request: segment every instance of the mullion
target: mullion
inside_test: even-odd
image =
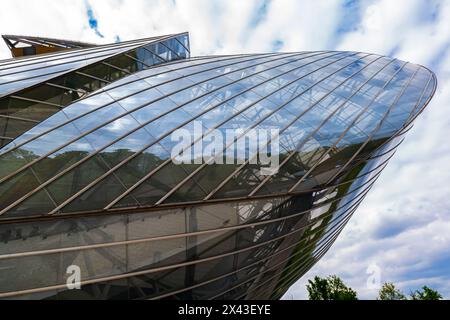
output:
[[[323,159],[328,153],[327,151],[327,153],[323,155],[319,161],[311,168],[299,182],[291,188],[290,192],[293,192],[304,179],[306,179],[307,174],[308,176],[320,163],[322,158]],[[333,147],[336,147],[339,142],[345,135],[349,130],[351,128],[347,128],[341,135],[341,138],[335,143]],[[357,119],[354,119],[356,120],[352,122],[352,124],[357,125],[357,122],[356,124]],[[425,89],[427,88],[424,88],[422,92],[422,96],[425,92]],[[420,103],[421,99],[417,102],[416,107],[418,103],[419,105]],[[364,132],[360,129],[358,129],[362,132]]]
[[[58,74],[63,73],[61,74],[68,73],[66,72],[72,69],[68,69],[62,71],[52,72],[45,75],[41,75],[34,77],[29,77],[29,79],[33,79],[35,78],[42,77],[54,74]],[[10,82],[5,82],[4,84],[23,81],[23,79],[17,79],[19,80],[8,81]],[[106,56],[111,55],[111,53],[104,55],[90,58],[88,59],[100,58]],[[118,55],[123,54],[125,54],[138,48],[134,48],[132,49],[122,53],[118,53]],[[37,69],[40,69],[54,67],[52,66],[46,66],[42,67]],[[162,37],[161,40],[162,42],[164,39],[164,37]],[[30,71],[31,70],[26,70],[22,72]],[[120,45],[119,48],[122,48]],[[114,46],[113,49],[116,49]],[[108,51],[112,51],[114,50],[110,50]],[[92,63],[95,64],[95,63],[96,62]],[[125,48],[127,47],[126,45]]]
[[[1,156],[22,146],[27,143],[32,141],[40,137],[71,122],[81,118],[109,105],[116,101],[100,106],[83,114],[77,116],[52,128],[47,130],[28,140],[24,142],[19,144],[13,148],[0,155]],[[125,96],[117,100],[122,100],[130,97],[136,94],[141,93],[150,89],[155,88],[161,85],[175,81],[184,77],[185,76],[181,76],[181,77],[174,79],[169,80],[165,82],[159,84],[139,91]],[[128,84],[134,82],[140,81],[141,79],[138,79],[113,87],[107,90],[111,90]],[[196,72],[199,73],[215,69],[217,68],[213,66],[213,68]],[[102,90],[98,90],[97,93],[92,94],[91,96],[106,92]],[[234,57],[227,60],[232,60],[241,58],[241,56],[232,56]],[[263,58],[269,56],[278,56],[276,55],[261,55]],[[238,62],[230,63],[229,65],[240,63],[242,61]],[[207,61],[209,62],[199,64],[211,64],[211,62]],[[152,77],[151,75],[149,77],[142,79],[143,80]],[[185,67],[180,68],[182,69],[190,67],[189,66]],[[164,73],[163,72],[152,76],[154,76]],[[174,69],[173,71],[180,70],[178,69]],[[228,59],[218,60],[223,61]],[[77,102],[76,99],[73,103]],[[151,103],[158,101],[156,100]]]
[[[168,62],[168,60],[166,60],[166,59],[162,57],[158,54],[155,53],[145,46],[144,46],[140,49],[142,49],[148,52],[156,57],[161,60],[162,60],[163,64],[165,62]]]
[[[235,118],[269,96],[284,88],[278,88],[277,90],[259,99],[248,106],[244,109],[233,115],[227,119],[226,119],[216,126],[215,128],[219,127],[230,120]],[[147,179],[169,163],[171,162],[168,159],[167,161],[154,170],[144,178],[127,191],[127,193],[136,188],[140,184],[144,182],[144,179]],[[190,177],[197,173],[207,165],[204,164],[196,170],[188,177],[181,182],[187,182]],[[265,81],[254,86],[244,91],[245,92],[250,91],[255,88],[265,83],[269,82],[273,80],[273,77]],[[298,67],[285,72],[277,76],[278,78],[284,74],[290,73],[307,65],[311,63],[306,64]],[[305,77],[310,74],[318,70],[310,72],[306,75],[302,76],[300,79]],[[181,183],[174,188],[178,188],[182,186],[182,183]],[[325,59],[329,57],[336,56],[332,55],[318,60]],[[280,109],[279,108],[271,112],[271,114]],[[284,86],[289,86],[292,82],[291,82]],[[202,136],[205,136],[211,132],[208,132]],[[346,56],[340,59],[341,60],[347,58]],[[298,79],[292,81],[294,82],[300,80]],[[104,209],[109,209],[110,205]],[[196,143],[195,141],[189,148]],[[332,61],[330,64],[334,63],[336,61]],[[242,93],[235,95],[237,96],[242,94]],[[228,101],[234,97],[227,99]],[[169,195],[167,193],[165,197]],[[210,131],[214,129],[213,127]],[[116,199],[113,203],[117,201]],[[317,62],[317,60],[313,62]]]
[[[387,117],[388,115],[391,111],[397,104],[397,103],[404,93],[409,86],[413,79],[419,70],[420,68],[419,66],[415,71],[413,75],[409,78],[408,82],[403,86],[402,90],[397,96],[394,102],[393,102],[385,113],[382,119],[377,126],[370,134],[368,138],[361,146],[345,164],[345,165],[341,167],[335,175],[327,181],[327,184],[331,183],[342,171],[346,169],[349,164],[356,158],[363,149],[371,140],[374,134],[380,129],[382,124]],[[408,64],[406,63],[405,62],[404,66]]]
[[[319,132],[320,128],[340,110],[348,101],[348,99],[342,102],[336,109],[323,120],[321,125],[315,129],[303,140],[302,144],[297,146],[296,150],[292,151],[284,161],[279,165],[278,170],[290,161],[289,160],[297,154],[297,150],[300,151],[303,146],[308,143],[313,136]],[[355,75],[359,73],[364,70],[377,60],[374,60],[363,68],[354,73],[341,82],[324,96],[319,99],[318,101],[314,102],[313,106],[317,105],[324,99],[338,89],[345,83]],[[273,177],[268,176],[255,188],[250,192],[249,197],[253,196],[258,191]],[[375,73],[372,78],[376,76],[383,68]],[[322,151],[324,150],[320,147],[315,151]],[[309,159],[309,161],[313,159],[313,155]],[[284,132],[287,128],[283,129],[283,133]],[[358,90],[353,94],[355,94],[360,90]],[[385,67],[391,63],[389,62]]]
[[[172,38],[176,40],[174,41],[177,41],[190,55],[190,49],[188,49],[180,40],[179,42],[179,38],[178,40],[179,36]]]
[[[32,119],[25,118],[13,116],[8,115],[4,115],[0,114],[0,118],[3,118],[15,120],[22,121],[26,122],[39,123],[39,121]]]
[[[262,242],[252,246],[247,247],[234,251],[228,252],[210,257],[188,262],[177,264],[179,265],[171,265],[163,267],[149,269],[141,271],[134,272],[127,274],[103,278],[99,278],[88,280],[91,282],[96,283],[105,281],[110,278],[118,279],[127,278],[139,275],[143,275],[178,268],[183,266],[192,265],[196,264],[210,261],[214,261],[231,255],[249,251],[255,249],[260,248],[269,244],[283,239],[287,237],[295,234],[299,232],[308,227],[313,225],[313,222],[311,224],[297,228],[292,231],[288,233],[270,240]],[[46,287],[38,289],[45,291]],[[0,298],[4,296],[4,294],[0,294]],[[265,223],[266,221],[262,222]]]
[[[176,52],[167,45],[164,43],[170,40],[171,40],[173,39],[169,39],[163,42],[159,43],[160,44],[163,46],[169,51],[173,53],[180,59],[185,59],[182,57]]]
[[[273,79],[267,79],[267,80],[254,86],[249,88],[222,101],[217,105],[204,111],[187,122],[179,126],[180,128],[188,123],[189,123],[210,111],[225,104],[229,101],[246,92],[250,91],[256,87],[269,81]],[[280,67],[281,65],[279,65],[266,69],[245,77],[241,79],[236,80],[221,87],[226,87],[234,83],[237,83],[242,80],[256,75],[260,73],[264,72],[270,69],[274,69]],[[151,172],[145,177],[137,183],[142,183],[148,178],[166,165],[171,162],[170,158],[157,168]],[[278,76],[281,76],[284,74],[289,73],[304,67],[315,62],[334,56],[335,55],[331,55],[325,57],[306,64],[300,66],[283,73]],[[137,184],[136,184],[120,197],[107,206],[105,209],[109,209],[110,207],[137,187]],[[247,110],[254,105],[260,101],[256,101],[251,104],[237,114],[235,114],[226,120],[221,122],[224,123],[233,118],[237,116]],[[213,90],[216,91],[221,88],[220,87]],[[288,62],[282,65],[284,65],[291,63],[292,62]],[[160,138],[160,140],[164,138],[164,136]],[[176,127],[172,132],[177,129]],[[264,98],[258,99],[263,100]],[[191,102],[187,102],[186,104]]]
[[[78,55],[81,57],[78,59],[73,60],[66,62],[62,62],[49,65],[46,65],[28,69],[2,74],[1,73],[0,78],[4,76],[23,73],[33,71],[46,69],[50,69],[57,66],[62,66],[68,64],[74,64],[72,63],[87,61],[96,59],[100,59],[107,56],[114,55],[114,50],[120,51],[120,48],[114,48],[110,50],[105,50],[105,53],[98,55],[87,57],[85,56],[87,55]],[[23,80],[24,79],[20,79],[18,80],[10,81],[2,83],[1,84],[14,82],[17,81]],[[18,66],[10,69],[12,69],[21,67],[25,66]],[[73,58],[71,57],[67,57],[66,59]],[[1,70],[0,68],[0,72],[6,69]],[[63,60],[61,59],[56,59],[59,60]],[[74,56],[77,57],[79,56]],[[58,71],[61,72],[63,71]]]
[[[365,83],[357,88],[350,97],[345,100],[329,115],[322,121],[321,125],[316,128],[312,133],[310,133],[306,139],[304,139],[303,143],[294,150],[279,166],[280,169],[283,166],[295,155],[297,150],[300,151],[302,146],[306,144],[323,126],[326,123],[340,110],[345,106],[350,99],[354,96],[364,87]],[[358,74],[367,67],[378,60],[374,60],[365,67],[354,73],[328,93],[330,94],[335,91],[341,87],[347,80],[352,78],[354,75]],[[262,181],[260,185],[255,188],[249,195],[250,197],[254,195],[263,186],[270,180],[271,176],[268,176]],[[374,78],[383,70],[395,60],[392,60],[386,64],[380,69],[371,76],[366,82],[367,83]],[[318,101],[315,103],[319,103],[324,97]],[[309,159],[310,162],[313,158],[312,156]],[[304,181],[303,177],[300,181]],[[349,128],[352,126],[350,124]],[[317,149],[321,150],[320,148]],[[306,175],[303,176],[306,177]]]
[[[51,56],[29,58],[24,60],[18,61],[15,59],[10,63],[4,64],[0,64],[0,71],[10,69],[16,68],[20,66],[29,66],[40,63],[46,62],[50,62],[73,57],[84,56],[91,53],[99,53],[108,51],[112,51],[114,49],[125,49],[140,43],[144,43],[147,41],[144,39],[140,40],[135,40],[132,42],[127,43],[123,43],[119,45],[113,44],[82,49],[82,50],[74,52],[74,51],[58,53],[50,55]],[[8,65],[17,64],[16,66],[2,68],[2,66]],[[24,61],[27,62],[33,62],[26,64],[19,64]]]
[[[297,99],[317,85],[322,81],[330,77],[347,67],[345,66],[341,68],[324,77],[319,81],[304,89],[284,103],[272,112],[267,115],[264,119],[254,124],[253,127],[257,126],[260,123],[264,120],[275,114],[291,102]],[[251,161],[247,160],[239,167],[227,178],[219,184],[216,188],[212,190],[204,200],[208,200],[210,199],[238,173]],[[314,103],[299,115],[296,115],[294,118],[282,131],[283,132],[289,128],[292,124],[299,120],[301,116],[312,109],[317,103]],[[304,78],[304,76],[294,80],[283,87],[277,90],[278,92],[284,88],[288,87],[294,83],[300,83],[300,79]],[[315,69],[312,73],[326,68],[328,65]],[[353,64],[356,60],[357,61],[362,59],[370,55],[366,55],[365,57],[352,61],[349,65]],[[336,62],[352,56],[347,56],[343,58],[333,62]],[[322,99],[328,95],[327,93]]]
[[[129,71],[118,67],[108,62],[104,61],[103,60],[102,64],[110,67],[117,70],[128,74],[129,76],[131,73]]]
[[[382,164],[361,175],[360,175],[355,178],[349,180],[349,179],[329,187],[337,187],[345,185],[357,180],[367,175],[368,175],[377,170],[383,165],[387,164],[388,161],[392,158],[395,153],[395,149],[401,144],[401,140],[397,145],[393,147],[389,150],[383,153],[368,159],[364,159],[359,162],[354,166],[356,167],[368,161],[371,161],[375,159],[380,158],[390,153],[392,153]],[[267,199],[267,198],[271,199],[283,197],[286,197],[286,194],[275,194],[270,197],[255,197],[251,199],[254,201],[258,200],[259,198],[263,199]],[[299,193],[293,194],[294,196],[298,194],[301,195],[308,193],[321,191],[323,189],[316,189],[305,190]],[[237,201],[244,201],[249,200],[246,198],[241,198],[233,200]],[[6,208],[0,212],[0,216],[8,209]],[[406,134],[410,129],[402,133],[401,135]],[[322,205],[326,205],[329,203],[321,203],[321,207]],[[316,209],[319,207],[315,207],[311,209]],[[309,210],[306,211],[301,213],[309,212]],[[354,190],[357,190],[361,187],[359,187]],[[386,144],[390,142],[388,141]],[[213,204],[216,202],[212,202]]]
[[[57,104],[49,102],[39,100],[30,98],[22,97],[13,95],[8,97],[11,97],[9,98],[31,102],[38,103],[50,106],[56,107],[62,109],[60,108],[64,107],[59,104]]]
[[[76,89],[61,85],[49,82],[46,82],[45,85],[46,85],[62,89],[66,91],[66,92],[73,91],[78,92],[82,94],[85,94],[86,92],[84,90]]]
[[[105,125],[104,123],[92,129],[80,136],[79,136],[62,146],[49,152],[47,155],[49,155],[77,140],[92,132]],[[126,136],[125,134],[114,141],[100,149],[97,152],[90,155],[77,163],[80,164],[89,159],[96,154],[105,148],[106,148]],[[160,97],[154,101],[147,103],[142,106],[132,109],[134,110],[130,110],[125,114],[129,114],[145,106],[161,99]],[[114,121],[126,115],[121,115],[109,120],[106,124]],[[38,161],[33,161],[26,166],[22,167],[20,170],[23,170],[37,162]],[[140,126],[134,130],[127,133],[128,135],[148,124],[149,122]],[[42,185],[45,185],[59,177],[59,175],[57,175]],[[75,164],[63,172],[62,173],[68,172],[71,169],[75,167]],[[22,198],[16,201],[17,204],[24,200],[23,196]],[[10,178],[19,172],[18,170],[7,178]],[[7,179],[6,178],[0,179],[0,183],[2,183]],[[186,104],[200,98],[200,96],[186,103]],[[278,58],[272,60],[280,60],[286,57]],[[219,75],[212,78],[218,78],[224,75]],[[38,159],[40,160],[46,157],[44,156]],[[39,188],[34,190],[35,192],[39,191]],[[177,109],[181,108],[183,106],[178,106]],[[228,86],[230,84],[227,84],[222,87]],[[68,123],[73,122],[73,118],[72,121],[68,121]],[[209,93],[205,93],[204,95],[211,94]],[[157,120],[156,119],[152,119],[151,121]],[[184,90],[183,88],[178,91]],[[232,71],[237,72],[238,70]],[[242,69],[249,68],[246,67]],[[196,84],[191,85],[195,86]],[[219,90],[220,88],[215,89]]]
[[[178,128],[180,128],[185,125],[191,122],[202,115],[218,107],[219,106],[224,104],[231,99],[243,93],[241,92],[232,97],[229,98],[217,105],[204,111],[198,115],[187,121],[183,124],[173,129],[158,139],[158,140],[151,143],[132,156],[127,159],[123,161],[112,170],[116,170],[129,161],[130,161],[136,157],[142,152],[149,148],[151,146],[160,141],[164,138],[169,135]],[[53,214],[60,209],[66,205],[71,202],[77,197],[87,190],[92,186],[99,182],[103,179],[107,177],[107,175],[104,175],[83,189],[79,192],[68,199],[61,205],[49,214]],[[121,197],[129,194],[130,187]],[[159,170],[163,165],[161,165],[156,169],[150,173],[156,172],[155,170]],[[252,75],[254,75],[266,71],[268,69],[260,71]],[[171,161],[170,159],[164,163],[164,166]],[[244,91],[245,92],[249,91],[253,88],[249,88]],[[223,86],[224,87],[228,86],[231,84],[229,83]],[[238,82],[243,79],[240,79],[235,82]],[[306,65],[302,65],[299,69]],[[196,97],[197,100],[200,97]],[[271,68],[276,68],[275,66]],[[221,89],[218,88],[214,90]],[[291,62],[285,63],[287,64]]]
[[[331,239],[326,244],[321,243],[319,247],[321,252],[325,254],[337,238],[340,233],[342,229],[340,229],[334,233],[326,235],[324,239]],[[230,291],[235,290],[251,281],[255,280],[262,275],[259,274],[244,281],[235,286],[224,291],[212,297],[208,298],[208,300],[212,300],[216,299]],[[251,292],[255,291],[256,288],[259,288],[280,275],[280,273],[285,272],[284,268],[281,272],[277,272],[272,276],[268,279],[246,291],[246,293],[235,298],[240,300]],[[345,222],[343,223],[340,222],[337,226],[344,227],[357,208],[353,208],[346,218],[344,218]],[[293,256],[297,256],[300,252],[303,253],[299,258],[302,258],[309,255],[309,252],[304,253],[301,251]],[[317,261],[314,256],[305,261],[300,265],[302,266],[310,260]],[[310,248],[315,243],[311,243],[304,248]],[[272,271],[274,267],[271,267],[263,272]],[[290,260],[292,257],[290,257],[282,261],[284,263]],[[297,266],[294,270],[289,272],[289,276],[293,271],[299,271]],[[266,292],[267,288],[262,290],[262,292]],[[280,278],[282,279],[285,277],[284,275]],[[280,265],[277,262],[276,266]]]

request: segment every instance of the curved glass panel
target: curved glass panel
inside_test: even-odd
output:
[[[77,297],[120,299],[277,299],[327,251],[368,192],[403,140],[413,121],[429,102],[436,88],[436,76],[424,67],[377,55],[352,52],[309,52],[190,58],[188,36],[181,34],[154,41],[122,44],[134,48],[78,70],[0,100],[0,200],[0,269],[10,271],[10,277],[0,277],[0,297],[17,297],[71,299],[76,296],[65,288],[65,271],[68,265],[78,264],[82,270],[82,281],[90,281],[76,293]],[[68,51],[44,57],[29,57],[22,66],[15,61],[0,62],[0,78],[9,76],[14,67],[19,75],[34,67],[57,68],[75,63]],[[31,265],[42,266],[39,274],[23,269]],[[95,48],[79,49],[85,57]]]

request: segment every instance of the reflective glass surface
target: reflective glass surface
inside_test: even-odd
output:
[[[101,299],[277,299],[327,251],[402,142],[413,121],[429,102],[436,88],[436,76],[424,67],[372,54],[349,52],[309,52],[190,58],[188,36],[182,34],[153,42],[126,44],[134,47],[125,54],[126,48],[100,63],[95,63],[0,100],[0,239],[5,245],[0,248],[0,268],[22,276],[0,277],[0,297],[26,296],[33,298],[70,299],[77,297],[64,287],[67,266],[77,264],[82,268],[82,279],[91,281],[77,292],[78,297]],[[18,74],[39,63],[53,69],[59,60],[70,69],[71,55],[59,53],[41,60],[35,57]],[[0,78],[9,72],[17,62],[0,63]],[[40,273],[24,270],[27,265],[40,265]],[[186,140],[180,148],[181,132]],[[189,157],[178,163],[180,155]]]
[[[154,38],[144,40],[90,48],[71,50],[63,54],[59,53],[48,55],[44,57],[19,59],[20,62],[11,62],[0,65],[0,112],[6,116],[19,118],[24,122],[28,121],[27,125],[20,126],[21,131],[13,128],[7,128],[9,136],[2,140],[2,146],[10,143],[12,139],[17,137],[34,127],[34,122],[41,122],[61,109],[84,98],[90,93],[99,93],[101,88],[109,84],[120,85],[119,81],[128,76],[162,63],[189,57],[189,49],[180,44],[187,34],[177,36]],[[165,60],[148,51],[153,48],[158,48],[159,55],[166,54]],[[145,57],[139,57],[142,50],[156,57],[149,60]],[[134,92],[141,90],[136,78],[134,82]],[[108,98],[102,98],[103,103],[107,102]],[[172,53],[172,49],[178,51]],[[146,84],[145,80],[140,84]],[[33,85],[38,85],[29,89]]]

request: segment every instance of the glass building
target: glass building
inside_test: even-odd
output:
[[[424,110],[435,92],[437,83],[435,75],[425,67],[375,54],[329,51],[190,57],[188,33],[183,33],[104,45],[98,45],[62,40],[8,35],[3,37],[15,58],[0,62],[0,299],[278,299],[327,252],[401,143],[416,117]],[[219,156],[234,163],[175,163],[173,133],[181,129],[191,134],[192,142],[184,151],[195,155],[194,147],[214,133],[237,129],[241,134],[220,149]],[[251,161],[249,147],[239,143],[253,129],[277,130],[279,165],[273,175],[263,175],[263,165]],[[66,284],[80,270],[81,289],[72,290]],[[275,138],[267,142],[269,153],[274,153]],[[196,122],[201,124],[202,136],[195,134]]]

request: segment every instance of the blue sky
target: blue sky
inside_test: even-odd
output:
[[[334,246],[312,270],[289,291],[285,298],[306,299],[305,280],[316,275],[337,274],[360,293],[361,298],[375,298],[376,290],[367,288],[367,268],[373,264],[380,268],[382,281],[394,282],[407,293],[420,286],[427,285],[440,290],[446,297],[450,297],[450,161],[450,117],[446,109],[450,104],[450,1],[442,0],[252,0],[159,0],[3,0],[0,15],[0,34],[18,34],[64,38],[96,43],[105,43],[177,32],[190,31],[192,55],[268,52],[272,51],[333,50],[355,50],[388,55],[430,67],[438,76],[439,86],[434,100],[416,122],[415,126]],[[0,58],[9,58],[9,53],[5,46],[0,46]]]

